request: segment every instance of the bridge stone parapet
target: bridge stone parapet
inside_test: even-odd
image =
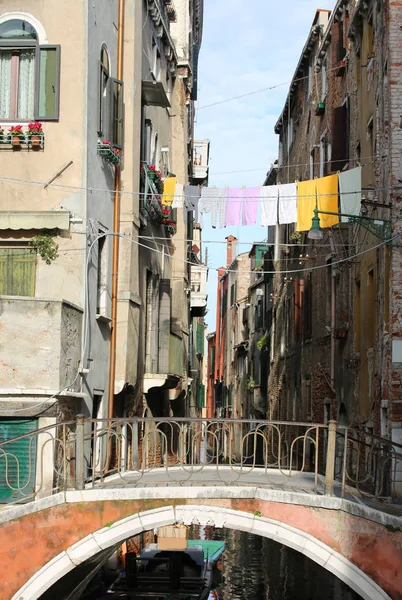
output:
[[[112,550],[127,538],[145,531],[176,522],[207,524],[245,531],[267,537],[291,547],[304,554],[332,572],[367,600],[402,600],[401,572],[402,558],[402,519],[361,504],[340,498],[282,490],[274,490],[245,486],[192,486],[180,487],[159,486],[151,488],[133,488],[91,489],[63,493],[22,506],[16,506],[0,512],[0,598],[16,600],[35,600],[62,577],[90,558],[108,549]]]

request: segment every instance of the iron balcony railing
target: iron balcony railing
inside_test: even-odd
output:
[[[40,429],[16,438],[0,441],[0,503],[7,504],[26,502],[71,489],[86,489],[108,484],[129,486],[158,485],[173,483],[184,485],[241,485],[266,486],[348,497],[355,494],[376,499],[396,497],[402,490],[402,446],[366,432],[340,426],[331,421],[328,425],[294,422],[223,419],[145,418],[103,420],[86,419],[79,414],[76,419]]]

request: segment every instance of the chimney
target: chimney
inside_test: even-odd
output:
[[[226,236],[227,244],[227,265],[225,266],[229,267],[233,260],[236,255],[236,246],[237,238],[231,235],[227,237]]]

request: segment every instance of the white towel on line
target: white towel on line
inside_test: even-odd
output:
[[[278,211],[279,215],[279,224],[291,224],[297,222],[297,190],[296,183],[292,183],[288,184],[278,185],[279,191],[279,207]]]
[[[271,186],[265,186],[261,187],[260,191],[261,207],[261,226],[273,226],[277,224],[278,218],[278,185],[273,185]]]

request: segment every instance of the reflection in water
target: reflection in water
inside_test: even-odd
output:
[[[212,527],[199,530],[200,538],[225,540],[226,548],[218,567],[221,572],[221,581],[210,595],[210,600],[359,600],[361,597],[328,571],[300,553],[266,538],[232,530],[217,529]]]

